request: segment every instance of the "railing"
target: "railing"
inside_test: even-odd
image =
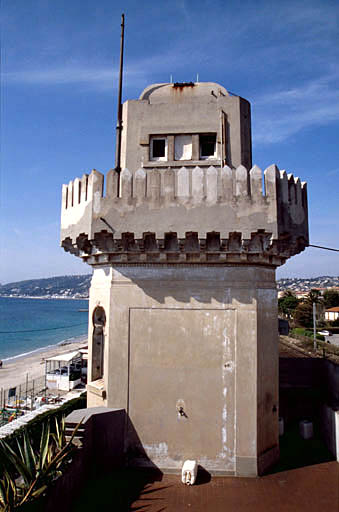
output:
[[[0,426],[2,426],[25,414],[25,413],[37,408],[44,403],[45,399],[46,391],[45,376],[33,379],[28,379],[23,383],[18,384],[9,388],[0,388]]]

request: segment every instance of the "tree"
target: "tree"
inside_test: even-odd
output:
[[[330,309],[330,308],[339,306],[339,292],[333,289],[328,289],[323,293],[324,305],[325,309]]]
[[[292,319],[294,315],[296,309],[299,303],[299,299],[289,290],[288,290],[284,292],[282,297],[278,299],[278,308],[279,312],[289,319]]]
[[[313,305],[313,303],[319,304],[323,304],[323,299],[319,290],[315,289],[311,289],[305,298],[304,301]]]
[[[299,303],[295,311],[294,319],[295,321],[298,326],[310,328],[313,324],[313,308],[312,303],[308,302],[306,300],[300,303]]]
[[[304,327],[313,327],[313,303],[317,304],[316,305],[316,317],[318,322],[323,313],[323,299],[319,290],[312,289],[297,307],[295,311],[295,315],[294,318],[297,325]]]

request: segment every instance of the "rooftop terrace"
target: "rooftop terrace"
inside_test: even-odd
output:
[[[321,512],[338,512],[339,502],[339,464],[334,461],[272,474],[259,478],[210,477],[203,473],[195,486],[183,486],[178,475],[160,475],[156,473],[126,471],[122,473],[108,475],[95,489],[91,486],[74,508],[74,512],[89,510],[101,510],[152,512],[178,512],[190,510],[196,512],[253,512],[257,511],[274,512]]]

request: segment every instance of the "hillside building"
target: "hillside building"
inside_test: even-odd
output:
[[[330,321],[334,321],[338,319],[339,317],[339,307],[333,307],[326,310],[325,311],[325,320]]]

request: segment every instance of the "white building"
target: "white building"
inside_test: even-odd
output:
[[[69,353],[60,354],[45,360],[45,365],[46,387],[49,389],[53,389],[65,391],[69,391],[81,383],[82,359],[82,354],[78,351],[74,351]]]
[[[334,308],[327,309],[325,312],[325,320],[332,321],[333,321],[339,318],[339,307],[332,307]]]

